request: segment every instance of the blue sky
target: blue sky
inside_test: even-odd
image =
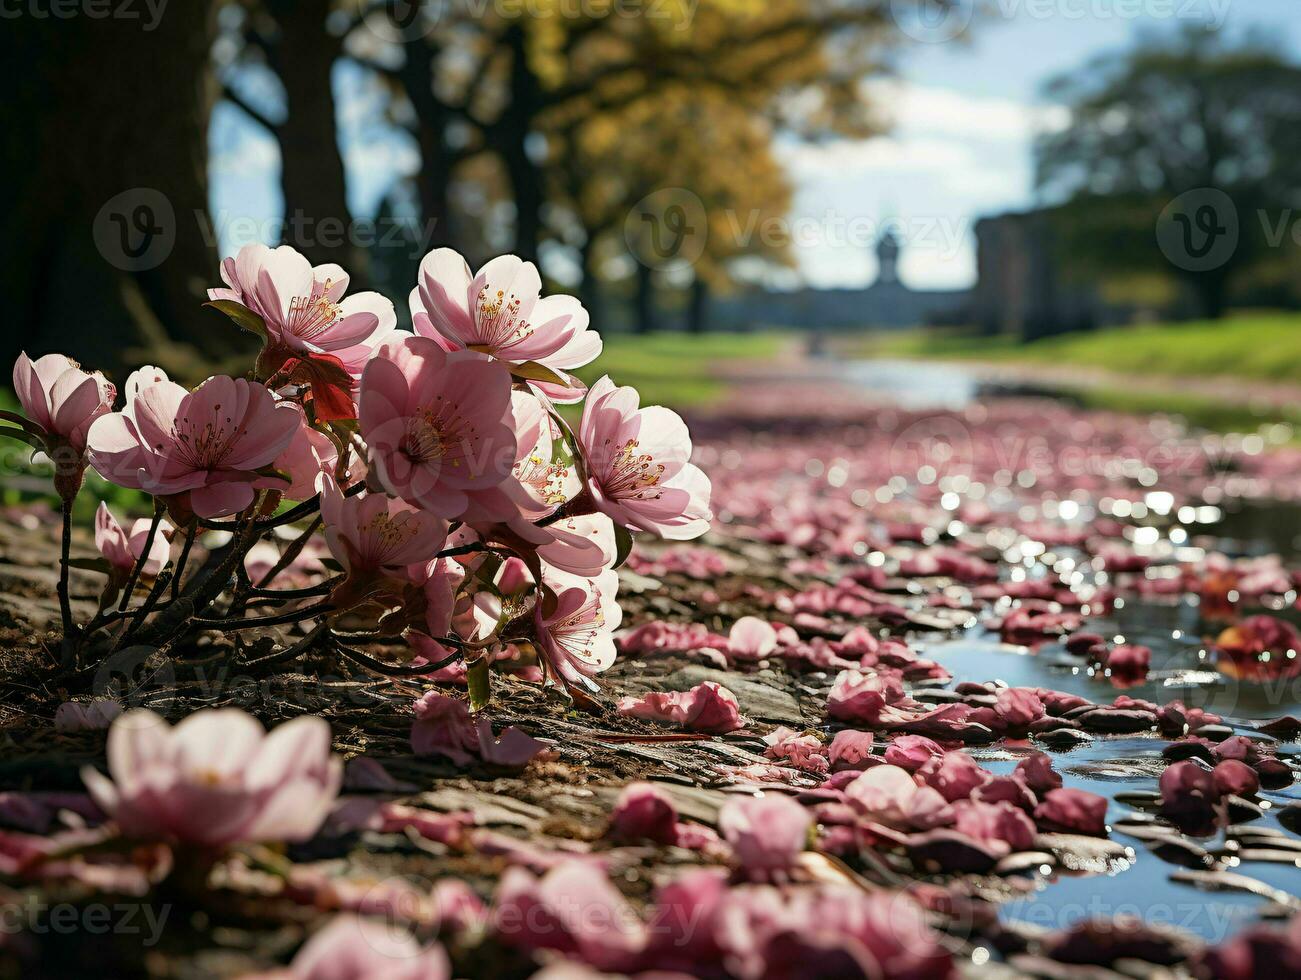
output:
[[[777,148],[797,188],[790,220],[800,278],[815,285],[856,285],[871,281],[876,271],[869,243],[887,220],[905,241],[901,277],[916,287],[939,288],[968,286],[975,278],[973,223],[980,216],[1034,204],[1030,146],[1037,130],[1062,124],[1064,111],[1038,100],[1042,81],[1107,50],[1127,46],[1142,32],[1173,31],[1190,22],[1211,24],[1235,34],[1252,29],[1267,31],[1294,53],[1301,52],[1301,21],[1298,0],[982,0],[991,12],[951,41],[942,26],[901,50],[895,78],[868,83],[870,93],[893,124],[888,134],[864,141],[839,141],[815,147],[783,143]],[[277,186],[279,162],[275,143],[233,106],[221,104],[212,120],[212,206],[224,252],[249,240],[273,238],[282,206]],[[345,116],[339,121],[350,178],[349,194],[355,215],[370,214],[395,177],[413,173],[420,161],[409,141],[378,124],[380,96],[364,73],[341,65],[334,78]]]

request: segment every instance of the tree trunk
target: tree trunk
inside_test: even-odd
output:
[[[708,283],[698,275],[693,281],[691,286],[687,316],[687,330],[693,334],[702,334],[708,331],[708,308],[710,295]]]
[[[277,127],[282,164],[281,182],[285,209],[284,243],[300,249],[313,264],[332,262],[341,265],[355,279],[364,278],[364,254],[357,245],[347,200],[345,168],[339,144],[331,72],[342,50],[342,40],[326,29],[331,4],[325,0],[269,0],[268,9],[280,29],[270,60],[286,93],[286,120]]]
[[[405,61],[399,78],[417,121],[417,141],[421,156],[421,169],[416,181],[422,214],[422,225],[419,235],[422,245],[426,250],[445,245],[453,245],[450,217],[449,187],[451,178],[451,170],[446,141],[446,130],[451,120],[449,111],[434,93],[435,53],[428,38],[418,37],[405,44]]]
[[[603,329],[605,319],[604,300],[600,279],[595,265],[597,236],[595,232],[589,231],[580,251],[582,277],[579,289],[580,300],[587,311],[592,326],[598,330]]]
[[[192,0],[172,6],[155,22],[142,4],[136,17],[17,18],[6,23],[0,53],[12,77],[23,79],[6,92],[5,158],[11,162],[0,226],[0,286],[6,298],[7,335],[0,356],[8,364],[21,346],[34,355],[58,349],[111,374],[120,384],[128,368],[146,360],[187,376],[207,374],[218,359],[234,356],[249,345],[214,312],[201,309],[205,287],[218,282],[218,258],[207,213],[207,127],[215,90],[208,59],[215,28],[213,0]]]
[[[635,327],[636,333],[643,335],[655,332],[658,328],[654,276],[654,270],[647,265],[639,263],[637,267],[636,290],[636,320]]]
[[[528,62],[525,31],[521,25],[515,24],[506,30],[505,40],[511,55],[509,87],[511,100],[494,132],[509,179],[516,208],[515,253],[525,260],[536,263],[542,234],[541,210],[544,202],[542,169],[534,162],[528,151],[528,137],[534,130],[536,118],[542,107],[540,81],[534,74]]]
[[[1218,320],[1224,316],[1226,307],[1227,277],[1217,270],[1186,277],[1197,303],[1197,314],[1201,319]]]

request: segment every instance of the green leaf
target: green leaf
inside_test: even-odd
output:
[[[258,315],[243,305],[231,300],[213,300],[203,305],[216,309],[226,315],[240,328],[258,336],[265,342],[269,341],[269,336],[264,320]]]
[[[616,544],[616,555],[613,567],[617,568],[622,566],[630,555],[634,542],[633,535],[629,529],[621,525],[616,524],[614,529]]]
[[[491,701],[491,686],[488,656],[481,656],[467,665],[466,677],[471,710],[476,712],[486,707]]]
[[[5,426],[0,426],[0,436],[6,436],[25,443],[30,446],[35,450],[41,451],[45,451],[46,447],[43,440],[35,434],[24,430],[20,428]]]
[[[534,361],[526,361],[509,365],[511,373],[517,379],[555,384],[565,387],[570,387],[569,382],[554,371]]]

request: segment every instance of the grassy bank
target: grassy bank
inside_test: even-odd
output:
[[[989,362],[1067,364],[1138,375],[1150,374],[1196,377],[1231,377],[1275,381],[1301,381],[1301,314],[1240,314],[1218,321],[1121,327],[1044,339],[1025,345],[1003,338],[985,338],[951,332],[916,331],[867,339],[862,352],[880,356],[981,360]]]
[[[765,331],[761,333],[717,333],[697,335],[665,333],[642,336],[619,334],[606,335],[604,352],[595,362],[577,372],[588,385],[607,373],[616,384],[634,386],[640,391],[642,404],[661,404],[677,408],[697,407],[717,400],[727,388],[720,375],[720,367],[769,360],[779,356],[790,343],[790,335]]]

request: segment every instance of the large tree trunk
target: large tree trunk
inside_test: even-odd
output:
[[[637,333],[643,335],[655,332],[658,328],[658,322],[655,292],[654,269],[640,262],[637,266],[636,283],[636,312],[635,329]]]
[[[1188,276],[1186,280],[1189,284],[1197,305],[1197,314],[1199,318],[1214,320],[1222,318],[1225,314],[1227,295],[1227,278],[1219,269]]]
[[[0,213],[0,286],[6,298],[5,364],[23,347],[34,355],[57,349],[110,372],[121,383],[127,368],[144,360],[193,376],[248,346],[217,314],[201,309],[205,287],[218,281],[218,258],[207,213],[207,126],[215,88],[208,65],[214,25],[212,0],[172,4],[155,23],[144,5],[136,5],[139,18],[15,18],[0,33],[0,53],[15,83],[6,92],[7,200]]]
[[[588,314],[592,326],[599,330],[603,329],[605,314],[601,282],[595,265],[597,233],[589,231],[580,251],[581,267],[581,281],[579,289],[579,297]]]
[[[710,294],[708,284],[701,276],[696,276],[691,285],[687,315],[687,330],[693,334],[704,334],[708,329],[708,307]]]
[[[528,62],[525,31],[521,25],[516,24],[507,29],[505,38],[511,57],[509,86],[510,102],[494,132],[509,179],[516,208],[515,251],[521,258],[536,263],[542,234],[541,213],[544,201],[543,172],[528,152],[528,137],[534,129],[536,118],[542,107],[541,84]]]
[[[450,196],[451,166],[446,140],[446,131],[451,121],[450,112],[434,92],[435,52],[428,38],[420,37],[408,41],[405,46],[405,61],[400,74],[402,85],[417,121],[417,140],[421,156],[421,167],[417,182],[423,224],[420,233],[422,246],[429,249],[444,245],[453,245],[450,221]]]
[[[277,129],[282,162],[281,184],[284,196],[285,218],[284,242],[301,250],[313,264],[332,262],[343,266],[355,279],[364,277],[364,253],[357,245],[347,200],[346,175],[338,138],[335,102],[332,87],[332,69],[342,50],[342,40],[327,29],[326,24],[331,5],[327,0],[269,0],[267,7],[280,30],[269,59],[285,91],[287,116]]]

